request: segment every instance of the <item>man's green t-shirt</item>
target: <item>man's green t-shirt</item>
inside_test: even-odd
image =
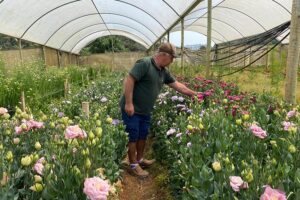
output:
[[[167,69],[163,68],[161,70],[157,67],[153,58],[151,57],[147,57],[137,61],[134,66],[130,71],[129,74],[134,77],[136,81],[133,92],[133,103],[136,114],[140,114],[149,115],[153,109],[156,100],[162,88],[163,84],[169,84],[175,82],[175,79],[172,77]],[[120,101],[120,105],[122,110],[124,111],[125,105],[125,96],[123,95]]]

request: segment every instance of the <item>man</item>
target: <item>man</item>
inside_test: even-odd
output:
[[[128,156],[132,173],[140,177],[146,177],[150,174],[141,167],[147,167],[153,164],[154,160],[147,160],[143,158],[143,155],[150,123],[151,113],[156,100],[162,88],[163,84],[166,84],[170,87],[181,93],[189,96],[193,96],[197,94],[195,91],[189,89],[183,84],[178,82],[172,77],[167,69],[168,65],[171,64],[176,56],[176,47],[170,43],[164,43],[159,48],[157,53],[152,57],[147,57],[137,61],[124,81],[124,94],[121,99],[120,103],[123,121],[126,126],[126,131],[129,135],[128,152]]]

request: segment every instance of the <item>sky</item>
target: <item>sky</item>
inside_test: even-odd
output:
[[[202,45],[206,45],[207,41],[206,36],[196,32],[189,31],[185,31],[184,36],[184,45],[197,45],[201,44]],[[181,33],[179,30],[178,32],[174,32],[170,33],[170,42],[176,46],[179,47],[181,47]]]

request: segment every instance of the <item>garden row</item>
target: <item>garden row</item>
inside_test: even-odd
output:
[[[186,84],[200,92],[197,98],[192,99],[181,96],[173,91],[166,90],[159,99],[154,113],[152,131],[155,136],[155,142],[153,147],[157,159],[166,165],[170,174],[169,184],[176,199],[287,199],[296,199],[300,197],[300,160],[298,153],[300,148],[299,119],[300,115],[298,111],[299,107],[290,106],[276,100],[269,96],[246,93],[241,93],[235,85],[222,82],[218,83],[197,77],[193,81],[189,80]]]

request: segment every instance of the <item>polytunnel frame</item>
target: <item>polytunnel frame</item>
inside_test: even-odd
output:
[[[103,23],[95,23],[97,24],[92,24],[84,27],[75,32],[66,39],[59,48],[59,50],[61,50],[65,43],[70,40],[73,36],[82,31],[88,28],[95,26],[105,24]],[[105,23],[108,25],[118,25],[127,27],[132,29],[140,33],[144,36],[151,42],[151,39],[148,37],[142,34],[141,31],[138,30],[130,26],[119,23]],[[97,30],[100,31],[105,31],[103,30]],[[140,38],[139,38],[139,39],[143,40]],[[109,29],[112,30],[114,29]],[[136,34],[131,34],[134,35]],[[137,37],[139,37],[138,35]],[[146,41],[145,42],[146,44]]]
[[[28,26],[19,39],[25,40],[23,38],[30,29],[41,19],[50,13],[54,11],[70,4],[78,2],[82,0],[77,0],[73,1],[67,2],[56,7],[50,10],[49,10],[40,16],[32,23]],[[120,0],[114,0],[122,3],[132,6],[146,14],[156,21],[165,31],[166,27],[157,19],[152,15],[143,9],[137,6],[127,2]],[[109,14],[107,13],[100,13],[94,1],[92,0],[91,1],[97,11],[97,13],[89,14],[88,15],[98,14],[101,19],[106,27],[107,31],[110,32],[110,30],[107,26],[107,24],[103,19],[102,15],[105,14]],[[131,19],[147,28],[152,33],[157,37],[158,37],[155,33],[146,26],[140,22],[134,19],[124,15],[122,15],[115,13],[108,13],[111,14],[122,16]],[[46,41],[43,45],[47,45],[47,44],[51,38],[55,35],[55,33],[59,31],[63,26],[58,29],[54,31],[54,32]],[[179,17],[179,15],[173,7],[168,4],[165,0],[162,1]],[[137,32],[141,33],[145,38],[149,39],[146,35],[139,31]],[[141,40],[147,44],[147,42],[139,37],[137,39]],[[136,35],[129,32],[128,33],[134,36],[136,36]],[[197,2],[199,1],[195,1],[193,5]],[[61,50],[61,46],[60,48],[57,50]],[[77,19],[80,18],[79,16]],[[118,30],[121,31],[123,30]],[[154,44],[156,43],[155,41]]]
[[[261,27],[265,31],[267,31],[267,29],[260,23],[255,19],[249,15],[239,10],[225,6],[222,6],[221,4],[228,0],[223,0],[214,6],[212,6],[212,10],[217,8],[221,8],[233,10],[242,14],[248,17],[249,18]],[[206,10],[206,12],[201,15],[200,16],[187,19],[184,21],[193,20],[191,19],[196,20],[190,24],[185,26],[185,28],[191,27],[194,26],[198,26],[196,25],[192,25],[196,22],[201,18],[205,19],[206,18],[207,20],[207,17],[202,17],[206,15],[207,15],[208,11],[207,12],[208,7],[207,6],[202,8],[196,9],[189,13],[189,15],[190,15],[198,11],[202,10]],[[270,0],[282,8],[289,14],[291,15],[291,12],[283,5],[279,2],[275,0]],[[243,34],[241,34],[234,26],[230,26],[235,29],[235,31],[239,32],[240,36],[241,35],[243,39],[244,38]],[[219,20],[221,19],[212,18],[212,20],[216,20],[222,23],[224,23],[224,21]],[[202,32],[201,34],[203,34]],[[205,33],[204,35],[206,35]],[[228,26],[228,23],[227,24]]]
[[[86,14],[75,18],[71,20],[70,20],[64,24],[54,31],[44,44],[44,45],[48,45],[47,44],[54,35],[60,30],[69,24],[81,18],[89,16],[98,15],[98,13],[89,13],[91,14]],[[102,13],[102,15],[114,15],[123,17],[131,20],[139,24],[144,27],[151,32],[154,36],[158,37],[155,33],[144,24],[141,22],[130,17],[124,15],[113,13]],[[148,37],[144,34],[141,35],[145,35],[143,36]],[[105,22],[103,20],[101,21]],[[107,29],[109,30],[108,27]],[[102,23],[104,24],[106,23]]]

